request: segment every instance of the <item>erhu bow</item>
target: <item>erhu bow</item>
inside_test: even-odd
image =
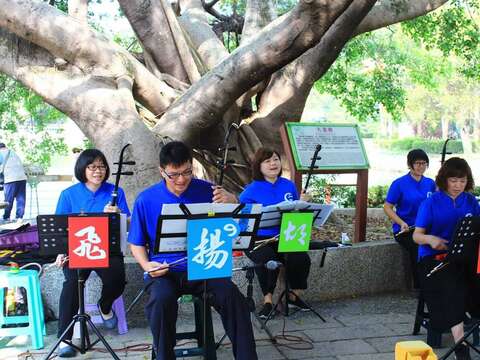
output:
[[[218,150],[223,151],[223,155],[221,159],[217,163],[217,167],[219,170],[219,174],[217,182],[218,187],[223,185],[224,173],[230,163],[231,164],[235,162],[232,160],[228,160],[228,151],[236,151],[236,147],[229,147],[229,139],[233,128],[238,131],[239,127],[236,123],[231,123],[224,138],[223,147]]]
[[[310,179],[313,173],[313,171],[316,167],[317,169],[319,167],[315,165],[316,161],[321,159],[321,158],[318,154],[322,147],[320,144],[318,144],[315,149],[307,175],[307,177],[304,189],[303,189],[302,193],[305,193],[307,190],[309,185]]]
[[[450,139],[451,141],[451,138],[447,138],[443,145],[441,157],[441,166],[444,163],[446,154],[452,154],[451,152],[447,152],[447,144]]]
[[[122,166],[125,165],[135,165],[135,161],[125,161],[123,160],[124,152],[127,147],[131,145],[131,143],[127,143],[121,150],[119,158],[119,160],[120,161],[113,163],[118,165],[117,172],[112,174],[112,175],[116,175],[115,186],[114,184],[114,189],[112,192],[112,198],[110,204],[111,206],[115,206],[117,205],[118,197],[118,189],[121,175],[125,175],[129,176],[134,174],[133,171],[128,171],[122,172]]]

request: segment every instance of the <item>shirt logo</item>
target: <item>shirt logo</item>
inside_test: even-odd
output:
[[[284,195],[284,200],[289,201],[294,201],[294,198],[292,193],[289,192]]]
[[[427,198],[431,197],[432,193],[433,192],[427,192],[426,196]]]

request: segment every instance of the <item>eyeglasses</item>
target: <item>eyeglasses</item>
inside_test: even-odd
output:
[[[191,177],[193,173],[192,169],[188,169],[180,173],[168,173],[165,171],[162,172],[168,177],[168,178],[173,180],[177,179],[181,176],[185,177]]]
[[[428,162],[424,161],[416,161],[412,164],[418,166],[427,166],[428,164]]]
[[[101,171],[103,171],[101,172],[106,171],[106,166],[102,165],[95,165],[91,164],[87,166],[87,169],[93,172],[95,172],[97,170]]]

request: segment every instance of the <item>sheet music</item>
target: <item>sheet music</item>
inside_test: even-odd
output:
[[[277,204],[262,207],[262,216],[260,222],[260,228],[276,226],[280,226],[282,212],[299,211],[306,210],[313,211],[316,217],[313,226],[319,227],[323,225],[330,215],[333,209],[333,205],[306,202],[301,200],[297,200],[293,201],[284,201]]]
[[[198,214],[219,213],[232,213],[240,204],[199,203],[194,204],[185,204],[192,215]],[[186,236],[180,236],[178,237],[161,237],[159,252],[163,252],[186,251]],[[161,234],[186,234],[187,230],[187,220],[183,219],[167,219],[162,221]],[[248,219],[236,218],[233,216],[234,220],[239,224],[241,233],[246,232],[252,232],[254,228],[255,222],[254,218]],[[161,215],[183,215],[184,213],[178,204],[163,204]],[[232,245],[234,250],[239,249],[247,249],[251,240],[251,236],[238,236],[234,241]],[[261,204],[246,204],[244,208],[240,211],[240,214],[259,214],[261,210]]]

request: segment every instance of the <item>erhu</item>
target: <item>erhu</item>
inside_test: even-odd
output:
[[[122,167],[125,165],[135,165],[135,161],[125,161],[123,160],[124,154],[126,148],[131,145],[131,143],[127,143],[121,150],[119,158],[119,161],[114,163],[114,164],[118,165],[117,172],[112,174],[112,175],[116,175],[114,189],[112,192],[112,198],[110,204],[112,206],[116,206],[118,201],[118,189],[121,175],[124,175],[129,176],[134,174],[133,171],[123,171],[122,173]]]

